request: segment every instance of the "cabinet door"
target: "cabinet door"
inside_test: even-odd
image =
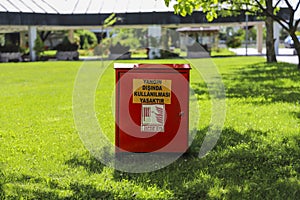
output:
[[[122,149],[118,151],[141,152],[185,152],[188,146],[188,119],[189,89],[189,71],[178,72],[174,70],[168,71],[164,70],[156,71],[143,70],[136,72],[132,72],[120,74],[116,92],[117,93],[116,104],[117,104],[116,115],[117,122],[116,129],[116,146]]]

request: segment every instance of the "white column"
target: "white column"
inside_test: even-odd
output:
[[[148,55],[149,59],[159,58],[161,57],[159,48],[161,47],[160,41],[162,34],[162,29],[160,25],[150,25],[152,26],[148,26],[148,38],[149,50]],[[151,38],[152,36],[152,40]]]
[[[162,35],[162,29],[160,25],[151,25],[149,26],[148,27],[148,37],[152,37],[156,39],[157,43],[158,44],[151,44],[150,40],[149,42],[150,48],[151,46],[157,48],[160,46],[159,42]]]
[[[35,26],[29,26],[28,33],[28,40],[30,52],[30,59],[31,61],[35,61],[36,59],[36,54],[34,50],[34,43],[37,37],[37,27]]]
[[[279,42],[280,38],[279,40],[280,32],[280,25],[276,22],[274,22],[274,37],[275,43],[274,41],[275,54],[278,55],[279,53],[279,44],[280,40]]]
[[[259,24],[257,24],[257,35],[256,39],[257,51],[260,53],[262,53],[263,41],[263,24],[261,23]]]

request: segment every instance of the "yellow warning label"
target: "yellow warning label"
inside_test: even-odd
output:
[[[150,79],[133,79],[133,103],[154,104],[171,104],[171,80]]]

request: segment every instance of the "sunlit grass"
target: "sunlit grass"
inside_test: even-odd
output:
[[[213,57],[222,57],[231,56],[235,56],[235,53],[231,51],[226,48],[218,48],[220,49],[212,50],[211,55]]]
[[[261,57],[231,57],[213,59],[222,77],[226,91],[226,119],[220,139],[214,149],[204,158],[198,158],[198,153],[210,122],[211,102],[206,86],[202,79],[196,74],[196,70],[191,69],[191,85],[195,92],[201,109],[201,121],[198,128],[198,133],[188,155],[184,156],[166,168],[151,173],[133,174],[116,171],[103,165],[90,155],[80,139],[74,123],[72,108],[73,88],[77,73],[83,62],[47,62],[25,63],[0,63],[0,198],[15,199],[213,199],[297,199],[300,195],[300,137],[299,133],[300,127],[300,74],[294,65],[281,63],[277,64],[266,64]],[[113,143],[114,137],[113,104],[112,99],[114,91],[114,72],[111,61],[104,61],[103,66],[109,66],[100,81],[96,91],[95,102],[96,115],[103,131]],[[182,60],[135,60],[126,62],[184,63],[188,61]],[[100,60],[84,64],[102,67]],[[201,64],[208,61],[204,59],[196,59],[192,61]]]

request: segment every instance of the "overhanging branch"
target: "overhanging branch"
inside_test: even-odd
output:
[[[295,11],[297,11],[300,5],[300,1],[299,0],[295,8]]]
[[[288,0],[284,0],[290,10],[294,10],[292,6]]]
[[[266,15],[271,17],[274,20],[280,24],[283,28],[289,32],[289,22],[288,22],[281,17],[280,17],[276,15],[273,15],[275,14],[270,12],[265,8],[264,8],[262,4],[257,0],[255,0],[255,1],[260,8]]]
[[[297,21],[296,19],[295,26],[295,27],[299,27],[298,26],[300,22],[300,19],[298,19]]]
[[[274,7],[276,8],[279,4],[281,1],[282,0],[278,0]]]

